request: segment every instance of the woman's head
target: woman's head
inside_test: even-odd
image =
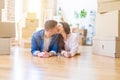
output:
[[[70,32],[70,28],[68,23],[66,22],[58,22],[60,23],[59,28],[59,33],[63,33],[63,32],[67,34],[71,33]]]
[[[70,33],[70,27],[69,27],[69,24],[67,22],[59,22],[59,25],[58,25],[58,30],[60,34],[59,34],[59,37],[58,37],[59,39],[58,40],[59,40],[59,43],[58,43],[58,50],[60,52],[61,50],[65,50],[65,47],[64,47],[65,43],[64,43],[64,40],[66,35],[68,35]],[[62,33],[64,33],[62,34]],[[63,35],[63,34],[65,34]],[[65,36],[64,36],[65,35]]]

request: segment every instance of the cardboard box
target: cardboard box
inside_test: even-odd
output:
[[[4,8],[5,4],[5,0],[0,0],[0,10]]]
[[[26,19],[36,19],[37,17],[36,18],[36,13],[32,12],[34,13],[27,13],[27,15]]]
[[[31,39],[21,39],[20,42],[20,46],[24,48],[31,48]]]
[[[80,35],[85,36],[87,36],[87,29],[79,29]]]
[[[27,27],[23,28],[22,29],[22,38],[27,39],[31,38],[33,33],[36,31],[36,28],[30,28],[30,29]]]
[[[0,38],[4,38],[7,37],[8,38],[15,37],[15,23],[7,22],[0,22]]]
[[[25,26],[28,27],[35,27],[35,28],[39,27],[39,20],[37,19],[25,19]]]
[[[14,39],[16,38],[11,38],[10,43],[11,46],[19,46],[19,44],[18,40]]]
[[[79,41],[79,44],[82,45],[86,45],[86,37],[81,37]]]
[[[2,20],[2,13],[0,9],[0,23]]]
[[[118,0],[97,0],[99,4],[100,3],[107,2],[116,1],[120,1]]]
[[[112,57],[120,57],[120,37],[95,37],[93,40],[93,53],[100,55]]]
[[[115,11],[111,12],[102,14],[97,13],[96,18],[96,36],[118,36],[116,37],[120,36],[120,11]]]
[[[118,1],[114,1],[101,3],[98,3],[98,13],[103,13],[110,12],[116,10],[120,10],[120,0]]]
[[[31,48],[31,42],[27,42],[29,41],[25,42],[24,43],[24,48]]]
[[[1,55],[6,54],[10,54],[10,38],[0,38],[0,47],[1,45],[0,50],[0,55],[3,54]]]
[[[79,33],[79,27],[73,27],[75,28],[71,28],[73,33]]]

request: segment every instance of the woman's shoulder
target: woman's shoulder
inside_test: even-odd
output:
[[[71,37],[75,38],[79,36],[78,35],[77,33],[71,33]]]

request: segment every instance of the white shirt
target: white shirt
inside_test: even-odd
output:
[[[79,43],[78,39],[79,41],[78,37],[79,38],[77,34],[75,33],[71,33],[69,37],[64,41],[65,43],[65,51],[69,51],[71,54],[71,56],[73,56],[79,53],[78,51]]]
[[[52,38],[45,38],[44,36],[44,46],[43,51],[48,51],[51,39]],[[56,55],[56,52],[55,51],[49,51],[54,54],[52,55]]]
[[[44,36],[44,46],[43,51],[48,51],[49,46],[50,44],[51,38],[45,38]]]

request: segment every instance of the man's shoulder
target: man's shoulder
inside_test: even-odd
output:
[[[34,36],[39,35],[39,36],[44,34],[44,30],[40,30],[33,33]]]

